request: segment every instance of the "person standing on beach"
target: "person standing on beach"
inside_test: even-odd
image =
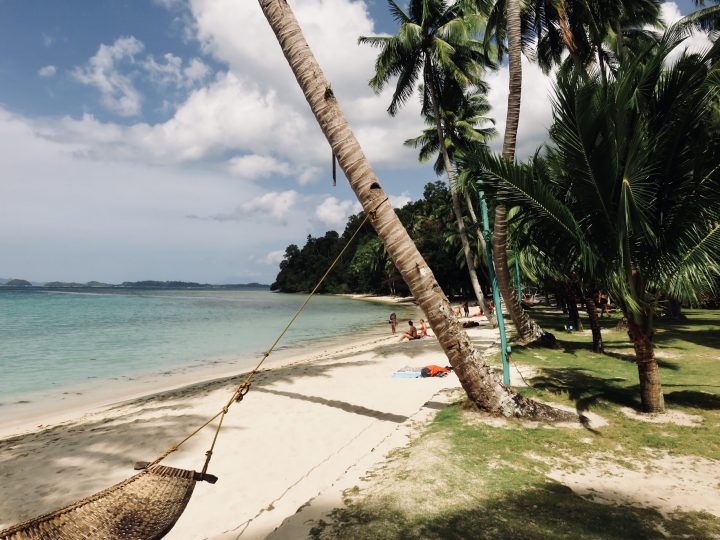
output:
[[[389,322],[391,326],[391,330],[393,335],[396,333],[397,321],[397,317],[395,313],[393,313],[395,312],[391,313],[389,318]]]
[[[467,301],[465,301],[463,305],[463,309],[464,311],[465,317],[469,317],[469,305]]]

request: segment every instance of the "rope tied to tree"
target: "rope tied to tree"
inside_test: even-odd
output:
[[[210,447],[205,453],[206,458],[202,471],[202,476],[206,474],[224,419],[233,403],[241,402],[249,391],[255,376],[265,361],[272,353],[277,345],[319,289],[322,284],[340,260],[370,218],[375,220],[379,207],[390,199],[386,197],[371,210],[367,212],[365,217],[330,265],[301,305],[268,349],[263,354],[261,359],[234,391],[228,402],[213,416],[179,442],[171,447],[149,464],[142,464],[141,468],[148,468],[156,465],[176,451],[186,442],[219,417],[219,420]]]

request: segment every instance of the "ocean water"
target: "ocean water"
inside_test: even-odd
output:
[[[253,365],[261,353],[268,348],[304,299],[304,295],[278,294],[263,290],[92,290],[55,291],[0,291],[0,403],[95,382],[99,384],[116,378],[155,374],[218,362],[232,362],[240,369]],[[335,336],[376,328],[380,330],[388,328],[387,321],[391,309],[401,314],[403,308],[330,296],[316,296],[311,301],[280,343],[279,348],[299,347]]]

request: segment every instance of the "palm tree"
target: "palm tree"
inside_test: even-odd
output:
[[[691,26],[704,31],[716,31],[720,30],[720,5],[709,6],[705,7],[705,0],[694,0],[695,5],[703,7],[681,19],[677,24],[684,26]],[[720,0],[710,0],[716,4],[720,4]]]
[[[594,297],[599,288],[594,277],[584,272],[583,263],[577,251],[569,250],[567,237],[561,234],[548,234],[547,228],[538,226],[534,214],[519,212],[515,219],[513,235],[516,249],[516,254],[525,277],[538,285],[551,288],[564,293],[571,322],[577,330],[582,330],[582,325],[577,308],[577,294],[579,294],[588,316],[593,339],[592,350],[596,353],[602,353],[604,349],[598,315]],[[536,155],[533,159],[533,167],[548,167],[547,161]],[[546,171],[544,177],[552,176],[552,171]]]
[[[410,0],[407,13],[393,0],[388,0],[390,11],[400,27],[396,36],[364,36],[359,38],[359,43],[365,43],[380,49],[375,68],[376,72],[369,85],[377,92],[381,91],[392,78],[397,77],[397,82],[388,111],[392,116],[414,94],[417,82],[421,77],[422,112],[424,116],[434,118],[442,163],[448,178],[456,222],[471,283],[478,303],[484,312],[488,313],[475,268],[475,261],[465,226],[461,201],[446,142],[450,130],[444,125],[445,111],[441,109],[441,97],[443,93],[457,91],[469,86],[483,86],[481,76],[484,68],[492,65],[484,51],[482,43],[474,37],[480,30],[483,19],[472,3],[466,1],[454,2],[446,0]]]
[[[484,157],[485,182],[499,186],[498,198],[508,204],[522,205],[526,220],[536,219],[535,226],[565,239],[569,256],[582,261],[584,273],[597,279],[615,298],[628,320],[628,333],[633,343],[639,373],[642,408],[648,412],[661,412],[665,406],[653,347],[654,315],[665,296],[692,303],[717,286],[720,273],[720,168],[717,157],[720,147],[720,136],[712,131],[710,109],[720,92],[720,42],[704,55],[683,55],[669,67],[665,67],[667,56],[683,40],[677,27],[667,31],[659,43],[621,65],[614,81],[606,82],[596,75],[585,81],[563,76],[558,79],[548,168],[514,164],[490,157]]]
[[[602,43],[614,22],[612,17],[605,17],[606,22],[598,22],[592,16],[599,8],[601,13],[614,6],[610,13],[614,13],[616,20],[623,12],[620,4],[629,6],[627,12],[643,14],[644,20],[656,20],[659,11],[656,0],[606,0],[599,2],[556,0],[531,0],[521,5],[520,0],[496,0],[489,14],[485,40],[486,47],[493,43],[500,57],[508,51],[510,77],[507,116],[503,149],[503,157],[510,162],[514,161],[521,100],[522,82],[521,51],[535,45],[541,66],[548,70],[551,65],[560,63],[563,50],[567,50],[575,66],[575,71],[584,78],[589,77],[584,69],[593,50],[592,44]],[[496,204],[495,216],[493,258],[500,290],[521,342],[531,342],[553,344],[555,340],[526,314],[513,289],[507,258],[508,227],[506,205]],[[602,59],[603,53],[598,50],[598,58]],[[646,6],[643,11],[637,6]],[[596,6],[594,11],[589,6]],[[604,77],[604,67],[601,71]]]
[[[445,148],[451,163],[455,163],[456,152],[467,152],[471,150],[488,149],[487,142],[498,134],[493,127],[484,127],[490,124],[494,124],[494,120],[486,116],[490,111],[490,105],[486,99],[486,88],[480,88],[471,93],[462,92],[457,86],[453,85],[440,95],[441,109],[444,116],[442,121],[445,134]],[[433,167],[439,177],[444,170],[444,161],[438,137],[437,127],[437,120],[431,112],[425,118],[425,122],[429,127],[423,131],[420,136],[406,140],[404,145],[419,149],[419,160],[423,163],[428,161],[437,153]]]
[[[447,299],[440,288],[428,266],[399,220],[343,114],[327,80],[315,59],[286,0],[259,0],[260,5],[303,92],[314,114],[353,190],[370,218],[372,224],[418,304],[423,310],[429,322],[470,400],[486,411],[507,416],[524,416],[544,418],[565,418],[574,416],[523,397],[500,383],[494,375],[493,369],[483,362],[478,352],[460,326]]]
[[[499,288],[504,302],[514,324],[520,343],[530,343],[553,344],[555,339],[530,318],[522,307],[513,286],[507,259],[508,229],[508,207],[504,204],[500,203],[496,205],[493,235],[493,262]],[[508,42],[509,70],[509,88],[506,124],[503,145],[503,158],[510,163],[514,162],[520,111],[522,84],[521,49],[522,48],[520,0],[503,0],[506,4],[506,26]]]
[[[457,85],[445,85],[440,96],[440,109],[443,115],[442,123],[445,135],[445,148],[451,164],[456,164],[456,154],[488,149],[487,142],[497,134],[496,130],[488,125],[494,124],[494,120],[486,116],[491,109],[486,97],[487,86],[478,86],[471,92],[467,92]],[[438,154],[433,167],[437,175],[441,175],[445,167],[437,130],[437,120],[431,111],[424,119],[429,127],[419,136],[405,141],[405,145],[420,149],[419,156],[420,163],[428,161],[433,155]],[[471,223],[477,233],[476,238],[479,244],[479,260],[483,259],[482,255],[485,251],[485,242],[469,191],[465,189],[456,169],[456,186],[464,196]],[[482,304],[483,312],[493,326],[497,325],[494,315]],[[477,264],[485,279],[485,283],[489,285],[489,275],[481,264]],[[459,239],[460,234],[453,235]],[[464,258],[464,248],[461,252]]]

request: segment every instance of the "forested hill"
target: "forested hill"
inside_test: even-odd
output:
[[[423,198],[396,210],[399,217],[430,266],[443,290],[450,295],[470,294],[471,289],[467,271],[463,268],[464,258],[459,255],[461,249],[453,216],[449,192],[443,181],[426,184]],[[369,222],[345,253],[341,261],[327,278],[319,292],[332,293],[408,294],[408,290]],[[362,212],[350,217],[342,235],[332,230],[320,237],[308,236],[306,243],[302,248],[292,244],[287,247],[278,275],[270,289],[285,292],[304,292],[312,289],[365,217]]]

